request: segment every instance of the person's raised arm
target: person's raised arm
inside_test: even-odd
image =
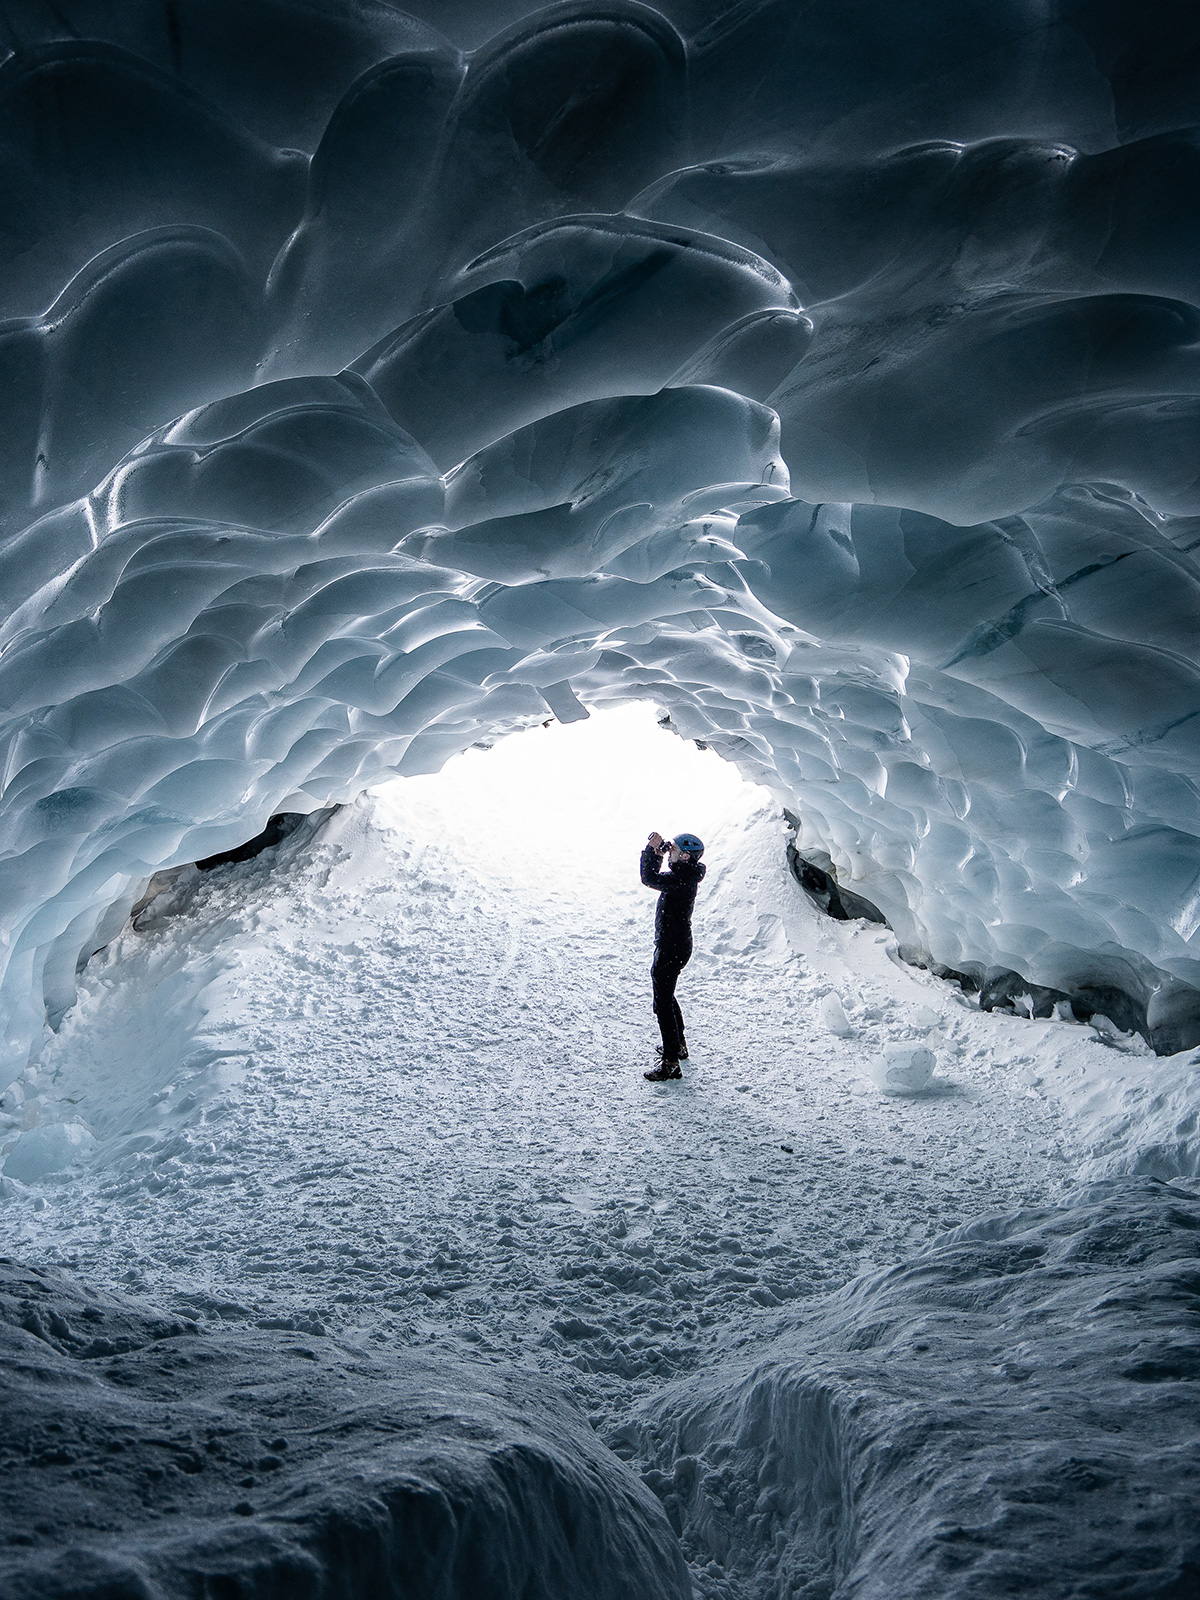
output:
[[[668,877],[660,872],[664,842],[660,834],[652,832],[641,854],[640,861],[640,874],[642,885],[658,891],[667,885]]]

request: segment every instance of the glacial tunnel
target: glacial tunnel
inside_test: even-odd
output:
[[[444,0],[7,0],[0,15],[0,572],[2,1084],[19,1078],[72,1007],[86,959],[118,935],[158,874],[234,854],[278,817],[323,813],[395,775],[415,778],[502,736],[650,701],[672,731],[725,759],[788,814],[791,858],[853,910],[876,907],[913,971],[949,975],[996,1006],[1108,1026],[1170,1058],[1200,1045],[1200,258],[1200,14],[1180,0],[930,0],[917,6],[797,0],[574,0],[540,9]],[[628,1534],[611,1593],[675,1593],[670,1562],[651,1580],[643,1535]],[[844,1396],[786,1396],[826,1442],[826,1472],[845,1445]],[[677,1523],[699,1491],[677,1461],[655,1482]],[[837,1550],[793,1587],[727,1593],[828,1594]],[[687,1418],[637,1436],[691,1461]],[[897,1545],[858,1594],[891,1590]],[[453,1594],[510,1592],[476,1571]],[[1146,1596],[1191,1593],[1187,1566]]]

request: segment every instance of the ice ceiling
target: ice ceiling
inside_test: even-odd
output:
[[[1197,662],[1200,388],[1200,14],[1185,0],[769,0],[659,12],[624,0],[535,10],[468,54],[434,29],[463,10],[421,20],[373,0],[7,0],[0,19],[3,575],[3,906],[6,1058],[19,1067],[43,1020],[153,870],[238,844],[278,810],[309,810],[394,772],[428,772],[472,742],[597,703],[648,697],[800,813],[801,845],[883,909],[908,947],[956,970],[1006,969],[1071,994],[1111,985],[1130,997],[1163,1050],[1200,1040],[1200,675]]]

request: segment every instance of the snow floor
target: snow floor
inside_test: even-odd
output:
[[[904,1260],[930,1238],[981,1216],[1042,1202],[1070,1185],[1088,1157],[1078,1125],[1047,1086],[1068,1054],[1106,1064],[1126,1057],[1079,1026],[984,1015],[954,987],[898,962],[885,929],[832,922],[811,906],[787,872],[780,807],[713,756],[656,729],[649,707],[635,706],[468,752],[437,776],[397,782],[338,815],[306,852],[187,876],[85,970],[79,999],[25,1087],[42,1118],[80,1117],[99,1140],[91,1162],[32,1186],[4,1183],[9,1250],[27,1263],[63,1266],[205,1321],[296,1328],[519,1362],[564,1381],[598,1427],[612,1427],[665,1383],[761,1339],[776,1307],[820,1295],[866,1269]],[[637,851],[653,826],[701,831],[710,868],[695,911],[696,955],[679,985],[692,1055],[681,1083],[645,1083],[655,1038],[648,981],[654,897],[637,883]],[[884,1096],[870,1077],[884,1043],[910,1038],[933,1043],[940,1070],[925,1093]],[[841,998],[853,1035],[836,1038],[820,1018],[830,992]]]

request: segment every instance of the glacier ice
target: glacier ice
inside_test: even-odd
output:
[[[1193,202],[1200,176],[1194,120],[1196,18],[1181,0],[1111,6],[935,3],[904,13],[879,5],[560,4],[541,11],[427,1],[413,17],[371,0],[60,4],[13,0],[0,21],[5,237],[0,246],[0,433],[3,974],[3,1079],[21,1070],[44,1025],[70,1005],[77,963],[117,927],[154,872],[240,845],[275,815],[345,799],[388,772],[427,772],[476,740],[628,698],[654,698],[683,736],[702,740],[778,793],[798,820],[796,850],[885,915],[912,957],[1015,994],[1014,985],[1142,1029],[1161,1051],[1200,1042],[1196,427],[1200,390]]]
[[[95,1148],[95,1137],[81,1122],[50,1122],[43,1125],[29,1128],[22,1132],[4,1162],[4,1175],[28,1185],[49,1174],[60,1172]]]
[[[880,1088],[889,1094],[906,1094],[919,1092],[928,1088],[937,1065],[935,1053],[926,1044],[898,1042],[886,1047],[876,1067],[875,1076]]]
[[[780,1323],[753,1363],[658,1396],[633,1440],[700,1573],[710,1558],[750,1593],[1184,1592],[1194,1581],[1194,1196],[1152,1180],[1196,1170],[1195,1062],[1142,1056],[1133,1028],[1164,1053],[1200,1044],[1199,291],[1196,242],[1200,14],[1184,1],[883,0],[573,0],[532,11],[520,0],[353,0],[5,0],[0,25],[0,1097],[8,1156],[4,1199],[89,1155],[93,1135],[32,1060],[72,1005],[80,968],[175,871],[178,896],[281,815],[318,817],[387,775],[433,773],[459,750],[538,723],[637,700],[771,790],[791,821],[790,867],[844,916],[885,916],[909,959],[978,984],[983,1006],[1108,1022],[1109,1047],[1081,1036],[1059,1063],[1093,1136],[1092,1167],[1128,1175],[1065,1206],[966,1228],[798,1321],[764,1280],[750,1300]],[[0,1485],[7,1522],[36,1540],[0,1555],[5,1594],[301,1590],[389,1582],[400,1592],[684,1595],[690,1586],[665,1516],[561,1398],[527,1375],[322,1338],[312,1322],[206,1332],[11,1265],[0,1288],[5,1427],[21,1467]],[[839,981],[821,1009],[825,1051],[857,1051],[919,1097],[936,1049],[949,1073],[963,1042],[886,1022]],[[158,993],[169,1044],[200,1004],[186,984]],[[129,1049],[129,1002],[91,1065],[97,1079]],[[179,1193],[168,1141],[143,1196]],[[776,901],[727,947],[776,937]],[[870,1098],[897,1119],[939,1103]]]
[[[831,991],[821,1002],[818,1013],[821,1024],[831,1033],[838,1037],[848,1038],[853,1037],[853,1027],[846,1015],[841,999],[837,993]]]

